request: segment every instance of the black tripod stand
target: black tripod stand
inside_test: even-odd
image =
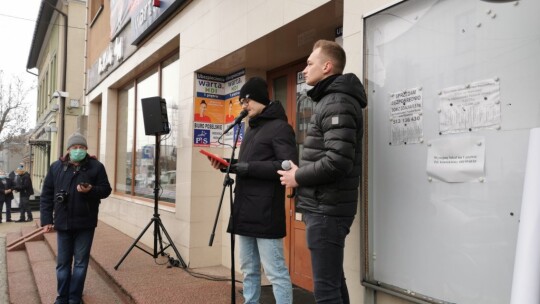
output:
[[[158,211],[159,187],[160,183],[159,160],[160,154],[159,133],[156,133],[155,152],[155,161],[154,170],[155,174],[154,189],[154,213],[151,220],[133,243],[114,268],[116,270],[134,247],[138,248],[150,255],[155,259],[160,255],[165,256],[165,250],[170,247],[174,250],[179,261],[169,261],[175,266],[179,266],[183,268],[187,267],[180,254],[166,230],[160,218],[160,215]],[[147,230],[153,223],[154,227],[154,249],[152,253],[137,245],[138,242]],[[163,247],[163,241],[161,231],[164,233],[169,243],[167,246]],[[158,252],[158,244],[160,249]]]
[[[234,184],[234,180],[230,176],[230,171],[231,165],[235,155],[235,152],[239,136],[241,131],[241,127],[239,126],[236,131],[230,159],[229,165],[226,170],[226,173],[224,178],[222,191],[218,208],[214,224],[209,243],[209,246],[212,246],[216,228],[222,204],[225,192],[227,187],[229,188],[230,204],[230,217],[231,229],[230,233],[231,261],[231,303],[236,303],[235,274],[235,260],[234,256],[235,236],[235,228],[233,212],[233,196],[232,185]]]

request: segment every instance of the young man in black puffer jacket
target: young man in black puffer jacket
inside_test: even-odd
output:
[[[303,213],[303,220],[306,225],[306,236],[311,255],[315,298],[318,303],[350,303],[343,268],[345,238],[349,231],[357,211],[359,182],[361,173],[361,145],[363,130],[362,108],[366,107],[367,101],[363,86],[355,74],[342,74],[346,61],[345,52],[336,42],[320,40],[315,43],[312,52],[307,61],[307,66],[303,71],[307,84],[314,86],[307,94],[315,104],[308,128],[299,168],[293,164],[290,171],[280,171],[282,184],[288,187],[297,187],[297,209]]]

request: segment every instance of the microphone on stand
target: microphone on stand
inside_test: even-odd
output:
[[[281,166],[284,171],[288,171],[292,168],[291,163],[289,160],[284,160],[281,165]],[[295,192],[296,188],[292,188],[291,193],[292,194],[287,195],[287,198],[293,198],[295,196]]]
[[[243,119],[248,115],[248,111],[246,110],[242,110],[232,123],[227,127],[223,133],[223,135],[230,131],[234,126],[240,124]]]

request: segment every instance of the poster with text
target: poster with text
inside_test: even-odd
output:
[[[459,137],[457,138],[446,138],[434,140],[428,144],[427,163],[427,174],[431,180],[451,183],[466,182],[483,182],[485,177],[485,139],[482,137]]]
[[[197,73],[196,82],[196,96],[193,107],[194,111],[194,146],[219,146],[218,140],[222,134],[224,117],[223,116],[223,97],[225,90],[224,82],[225,78],[221,76],[209,75],[210,74]]]
[[[390,145],[397,145],[419,143],[423,141],[422,100],[422,92],[421,88],[414,88],[390,94]]]
[[[234,140],[233,129],[225,134],[223,132],[235,119],[242,109],[238,102],[238,97],[241,86],[245,83],[245,74],[244,69],[227,76],[220,76],[201,73],[197,73],[196,82],[196,95],[193,106],[194,110],[193,118],[194,128],[194,146],[207,146],[215,147],[225,145],[232,146]],[[243,128],[240,128],[241,134],[237,143],[239,145],[243,136]],[[239,129],[235,127],[234,130]]]
[[[245,70],[241,70],[226,77],[225,93],[224,122],[224,129],[229,127],[242,110],[242,107],[239,103],[239,96],[241,87],[246,83],[245,74]],[[231,147],[234,144],[237,132],[238,125],[224,135],[224,144]],[[240,134],[236,143],[238,147],[242,141],[243,135],[245,128],[241,127]],[[247,117],[243,120],[246,121]]]
[[[489,79],[466,85],[462,85],[444,89],[441,93],[440,100],[440,112],[439,116],[440,128],[440,134],[468,132],[485,129],[499,129],[501,124],[500,91],[498,79]]]

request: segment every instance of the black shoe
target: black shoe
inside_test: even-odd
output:
[[[30,219],[26,220],[26,222],[32,222],[33,220],[34,219]]]
[[[20,219],[16,221],[14,222],[26,222],[26,220],[24,219]]]
[[[10,219],[9,219],[7,220],[5,221],[7,222],[14,222]]]

